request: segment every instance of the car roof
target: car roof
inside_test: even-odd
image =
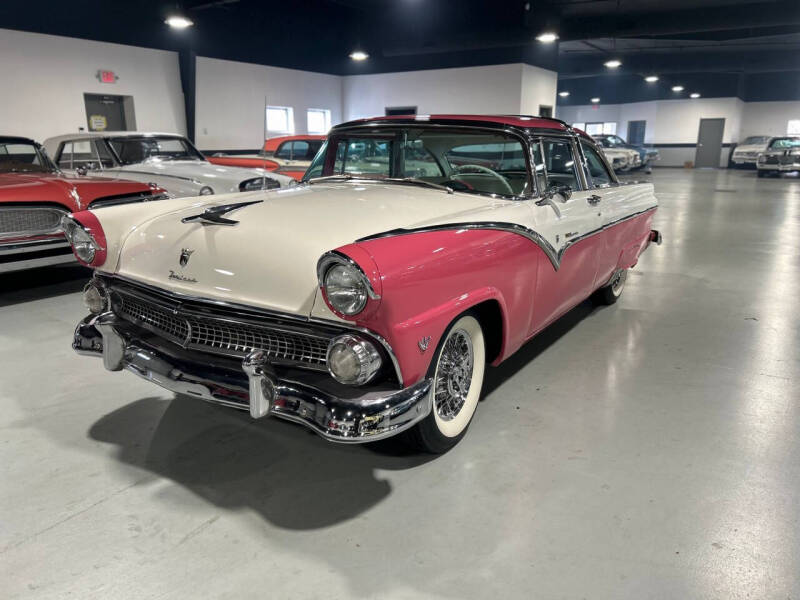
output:
[[[0,143],[23,143],[36,144],[36,142],[32,139],[20,136],[10,136],[0,135]]]
[[[59,143],[66,140],[75,140],[96,138],[109,137],[146,137],[155,136],[186,137],[178,133],[156,132],[126,131],[114,131],[92,132],[83,131],[51,137],[46,140],[46,144],[55,143]]]
[[[480,115],[458,114],[432,114],[430,115],[396,115],[368,118],[350,121],[338,125],[332,129],[344,128],[352,126],[375,124],[394,124],[400,122],[407,123],[418,122],[446,124],[451,123],[473,123],[477,125],[506,126],[525,129],[544,129],[567,132],[576,132],[588,138],[589,136],[580,130],[571,128],[567,123],[558,119],[526,115]]]

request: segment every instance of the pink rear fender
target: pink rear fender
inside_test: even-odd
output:
[[[607,244],[616,244],[621,250],[617,263],[617,269],[626,269],[635,266],[641,253],[650,245],[650,233],[655,210],[652,210],[616,225],[608,231],[609,238]]]
[[[479,305],[479,314],[485,318],[487,345],[492,341],[489,359],[496,364],[515,351],[525,340],[531,324],[534,291],[539,268],[553,268],[543,251],[529,239],[513,233],[493,230],[452,229],[391,236],[352,244],[338,249],[359,263],[371,279],[375,274],[369,270],[377,268],[380,277],[381,297],[379,309],[356,320],[357,324],[378,333],[388,341],[397,356],[406,386],[425,376],[438,344],[447,327],[460,314]]]

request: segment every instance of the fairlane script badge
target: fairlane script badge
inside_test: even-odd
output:
[[[171,279],[189,283],[197,283],[196,279],[192,277],[188,277],[174,271],[175,270],[170,270],[169,275],[169,279]],[[182,269],[188,264],[190,257],[194,251],[183,247],[179,259],[179,263]]]
[[[170,269],[169,275],[169,279],[171,279],[189,283],[197,283],[196,279],[192,277],[187,277],[176,272]]]

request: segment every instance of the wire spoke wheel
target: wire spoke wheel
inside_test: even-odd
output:
[[[474,363],[474,354],[472,341],[468,333],[464,329],[452,330],[443,348],[436,376],[434,396],[435,409],[442,420],[449,421],[456,417],[464,405],[470,390],[472,379]]]

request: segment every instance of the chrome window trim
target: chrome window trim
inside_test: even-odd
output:
[[[329,140],[341,133],[354,129],[364,129],[369,130],[379,128],[395,129],[420,128],[445,129],[460,129],[486,131],[494,133],[500,132],[517,138],[524,147],[528,147],[530,138],[525,131],[514,127],[504,126],[492,127],[484,125],[474,125],[433,123],[421,120],[415,121],[383,122],[373,122],[350,125],[345,124],[332,128],[329,134]],[[472,191],[459,191],[455,193],[464,193],[473,196],[480,196],[511,201],[527,200],[533,198],[538,197],[535,193],[535,183],[532,176],[533,172],[529,153],[523,151],[526,161],[526,168],[528,180],[528,193],[514,196]],[[366,181],[381,183],[381,179],[366,178],[360,182]]]
[[[403,379],[398,360],[388,341],[379,334],[367,328],[357,326],[345,321],[339,321],[310,317],[266,309],[243,304],[213,299],[176,292],[148,284],[120,275],[114,275],[103,273],[97,273],[101,278],[112,281],[118,280],[133,286],[137,286],[148,290],[156,294],[160,294],[180,302],[192,302],[224,308],[235,314],[245,312],[252,318],[253,314],[309,324],[316,324],[340,330],[356,331],[365,334],[380,343],[389,357],[394,367],[396,376],[401,387],[403,386]]]

